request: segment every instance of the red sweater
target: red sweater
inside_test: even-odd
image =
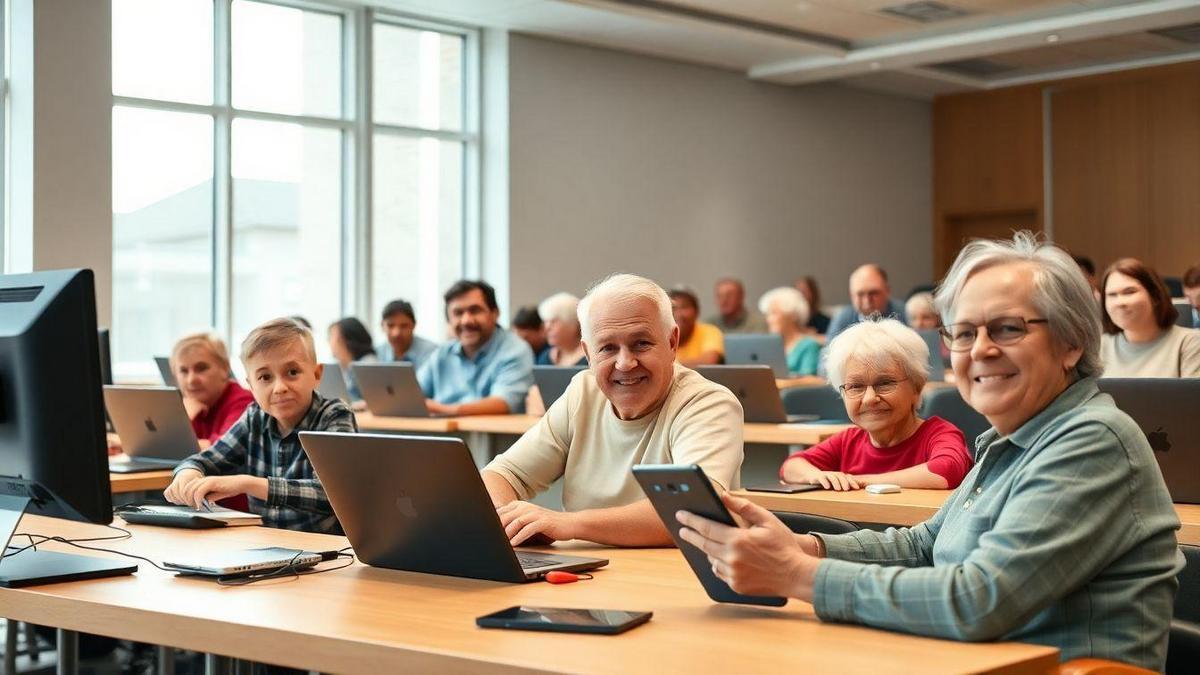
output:
[[[956,488],[973,465],[973,461],[967,450],[963,434],[957,427],[936,415],[926,420],[911,437],[892,447],[880,448],[873,446],[866,431],[858,427],[847,429],[806,450],[795,452],[788,458],[801,457],[822,471],[837,471],[853,475],[874,474],[901,470],[925,463],[930,471],[946,479],[949,488]]]
[[[241,417],[247,407],[254,400],[252,394],[231,379],[219,398],[207,411],[199,415],[191,421],[192,428],[197,438],[214,443]]]

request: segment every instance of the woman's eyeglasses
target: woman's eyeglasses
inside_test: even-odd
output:
[[[940,332],[946,345],[951,351],[964,352],[972,349],[978,336],[978,329],[985,326],[988,337],[993,343],[1003,346],[1014,344],[1023,339],[1029,333],[1028,324],[1047,323],[1048,319],[1025,319],[1021,317],[996,317],[983,324],[963,323],[953,323],[941,328]]]

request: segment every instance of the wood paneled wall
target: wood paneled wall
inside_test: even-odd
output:
[[[1187,63],[1008,89],[940,97],[934,101],[934,274],[940,276],[952,261],[965,236],[1002,236],[1019,225],[1039,229],[1046,225],[1056,241],[1074,253],[1090,256],[1101,269],[1119,257],[1130,255],[1144,259],[1166,276],[1178,276],[1191,264],[1200,263],[1200,63]],[[1047,224],[1043,178],[1048,153],[1052,211]],[[1044,148],[1043,121],[1049,117],[1049,146]]]

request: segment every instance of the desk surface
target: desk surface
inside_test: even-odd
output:
[[[741,491],[737,493],[770,510],[790,512],[801,512],[829,516],[860,523],[876,523],[909,526],[922,522],[934,514],[952,491],[946,490],[929,490],[905,489],[901,493],[874,495],[861,490],[840,492],[832,491],[814,491],[790,495]],[[1200,505],[1186,504],[1174,504],[1182,524],[1177,536],[1179,543],[1200,545]]]
[[[613,561],[592,580],[569,585],[509,584],[398,572],[356,564],[344,570],[241,588],[222,588],[209,581],[176,578],[143,563],[136,576],[0,591],[0,606],[8,618],[300,668],[349,673],[413,671],[466,672],[703,672],[768,671],[792,660],[815,672],[1047,672],[1057,667],[1056,649],[1024,644],[969,644],[933,640],[855,626],[819,623],[809,605],[795,601],[781,609],[717,605],[708,599],[675,549],[602,550],[580,546]],[[156,559],[233,548],[275,545],[321,550],[344,547],[344,538],[256,528],[191,531],[130,525],[135,537],[112,546]],[[479,629],[473,618],[516,604],[544,606],[653,610],[652,622],[621,636],[573,635]],[[81,537],[98,532],[97,526],[26,516],[20,531]]]
[[[457,427],[455,418],[443,417],[401,417],[377,416],[367,411],[355,412],[356,420],[360,430],[367,431],[429,432],[440,433],[446,433],[455,431]]]
[[[113,494],[161,490],[165,489],[171,482],[173,475],[171,470],[130,473],[110,473],[111,490]]]

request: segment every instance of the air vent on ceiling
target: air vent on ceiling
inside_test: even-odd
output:
[[[967,10],[933,1],[924,0],[881,8],[881,12],[895,16],[923,23],[930,23],[963,17],[969,14]]]
[[[1148,31],[1153,34],[1189,44],[1200,44],[1200,23],[1193,23],[1184,25],[1170,27]]]
[[[971,77],[989,77],[1012,71],[1015,67],[1002,63],[979,58],[938,63],[932,66],[939,70],[959,75]]]
[[[33,301],[39,294],[43,287],[38,286],[36,287],[26,287],[8,288],[0,289],[0,303],[23,303]]]

